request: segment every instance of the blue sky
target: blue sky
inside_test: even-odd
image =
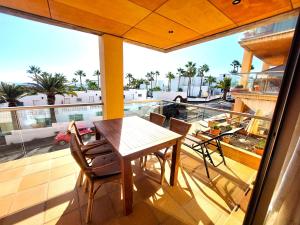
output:
[[[79,69],[85,70],[88,79],[95,79],[92,75],[94,70],[99,69],[98,37],[94,35],[27,20],[0,13],[0,26],[1,30],[0,41],[0,81],[13,82],[25,82],[30,80],[26,71],[30,65],[40,66],[43,71],[64,73],[70,81],[74,76],[74,72]],[[223,73],[227,73],[231,68],[230,63],[235,59],[242,61],[243,51],[238,42],[242,34],[237,34],[196,45],[169,53],[163,53],[130,44],[124,43],[124,74],[130,72],[137,78],[143,77],[147,72],[159,70],[161,74],[162,79],[168,71],[176,73],[176,69],[185,65],[187,61],[193,61],[199,66],[205,63],[209,65],[210,70],[209,74],[216,76]],[[260,71],[262,64],[260,60],[254,58],[253,63],[255,70]]]

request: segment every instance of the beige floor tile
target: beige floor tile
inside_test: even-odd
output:
[[[77,191],[79,199],[79,202],[80,206],[85,206],[83,205],[87,204],[88,198],[88,192],[84,192],[84,188],[82,185],[81,187],[77,187]],[[103,196],[107,195],[107,192],[105,188],[104,187],[100,187],[95,196],[95,200],[96,199]]]
[[[107,196],[103,196],[94,200],[92,218],[92,220],[90,224],[96,225],[101,224],[103,224],[108,221],[111,220],[116,217],[116,215],[112,205],[112,203],[109,197]],[[85,206],[81,208],[82,222],[84,224],[86,217],[87,205],[85,205]]]
[[[22,179],[19,186],[19,191],[25,190],[25,189],[29,188],[42,184],[47,183],[49,180],[49,170],[45,170],[43,171],[27,175],[23,177],[22,178]]]
[[[75,163],[75,162],[71,155],[67,155],[65,156],[51,159],[51,168],[59,167],[70,163]]]
[[[162,223],[160,224],[163,225],[189,225],[185,223],[177,218],[171,216],[169,217]]]
[[[38,154],[40,155],[37,155],[29,157],[28,156],[28,160],[30,164],[37,163],[45,161],[47,161],[52,158],[51,154]]]
[[[132,214],[119,218],[119,224],[122,225],[141,225],[139,224],[148,225],[158,225],[159,223],[149,206],[145,203],[144,202],[140,202],[134,206]]]
[[[6,216],[9,211],[10,208],[13,202],[15,196],[13,193],[12,195],[8,195],[4,197],[1,197],[0,200],[0,218],[2,218]]]
[[[21,191],[16,194],[15,199],[10,210],[10,214],[13,213],[17,212],[17,211],[29,208],[32,206],[37,205],[44,205],[45,200],[46,202],[47,196],[48,184],[43,184],[38,186]]]
[[[29,160],[28,159],[30,158],[25,157],[27,158],[22,158],[17,160],[13,160],[8,162],[2,163],[0,165],[0,171],[3,171],[16,168],[19,167],[25,166],[29,164]]]
[[[68,163],[68,164],[61,166],[53,168],[50,171],[50,179],[53,180],[66,176],[71,174],[78,173],[79,171],[79,167],[74,163]]]
[[[192,216],[197,223],[198,224],[206,225],[215,224],[222,215],[222,211],[218,209],[207,201],[205,201],[202,197],[201,201],[200,199],[198,200],[194,199],[184,206],[185,209],[188,214]]]
[[[150,206],[155,208],[166,214],[179,220],[184,222],[185,223],[194,225],[196,221],[194,220],[192,216],[188,214],[184,208],[178,203],[166,192],[161,189],[147,199],[147,202]]]
[[[81,225],[81,220],[80,211],[78,210],[74,210],[60,217],[58,217],[50,221],[45,223],[45,225]]]
[[[108,195],[112,201],[113,207],[117,215],[123,215],[123,197],[121,193],[121,190],[117,190],[119,191],[109,192]],[[143,200],[139,193],[140,192],[134,191],[133,196],[133,206],[134,206]]]
[[[1,182],[0,185],[0,197],[3,197],[7,195],[14,194],[18,191],[18,188],[22,179],[21,177],[19,178],[13,179],[5,181],[6,182]]]
[[[76,181],[77,177],[73,174],[72,175],[66,176],[62,178],[54,180],[49,183],[48,198],[49,199],[53,198],[68,192],[71,192],[76,189]]]
[[[18,212],[15,212],[11,214],[7,217],[3,219],[3,225],[13,225],[11,224],[18,225],[42,225],[44,221],[44,205],[40,205],[42,204],[30,207]]]
[[[25,168],[25,170],[23,174],[24,176],[27,175],[43,171],[51,169],[50,168],[50,161],[44,161],[40,162],[27,165]]]
[[[71,149],[67,148],[66,149],[55,151],[51,153],[48,154],[50,154],[52,158],[57,158],[62,157],[67,155],[71,155],[70,150]]]
[[[77,194],[76,192],[69,192],[57,197],[47,200],[45,208],[45,222],[47,222],[59,217],[63,216],[62,215],[67,213],[78,208],[79,208],[79,206]]]
[[[0,182],[9,181],[7,180],[15,179],[20,177],[24,174],[26,167],[24,166],[20,167],[19,167],[7,170],[0,172]]]
[[[160,224],[167,220],[167,219],[169,216],[168,214],[161,210],[157,208],[153,207],[153,205],[149,204],[148,204],[156,219],[159,223]]]

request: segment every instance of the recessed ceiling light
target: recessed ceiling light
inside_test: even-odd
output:
[[[240,3],[242,1],[240,0],[233,0],[232,3],[234,5],[236,5]]]

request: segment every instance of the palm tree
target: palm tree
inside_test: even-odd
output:
[[[199,67],[198,71],[198,75],[196,76],[199,76],[201,79],[200,84],[199,97],[203,96],[202,95],[202,88],[204,73],[208,72],[209,70],[209,66],[207,64],[203,64],[203,65]]]
[[[98,88],[97,83],[94,81],[89,79],[85,79],[87,80],[85,81],[87,86],[87,89],[90,90],[97,90]]]
[[[23,97],[27,94],[26,89],[25,87],[19,85],[4,83],[6,82],[1,82],[0,85],[0,103],[5,102],[9,103],[8,104],[8,107],[16,107],[19,102],[18,98],[19,99]],[[12,125],[14,130],[15,130],[19,129],[17,116],[16,111],[11,111]]]
[[[29,87],[32,92],[36,94],[37,93],[42,93],[46,95],[47,97],[47,101],[48,105],[54,105],[55,103],[56,95],[60,95],[71,94],[77,96],[77,94],[67,85],[67,81],[66,77],[62,74],[56,72],[53,76],[51,73],[43,72],[41,74],[31,77],[33,81],[33,83],[29,83]],[[51,120],[52,123],[56,123],[56,118],[54,108],[50,108],[50,112]]]
[[[185,73],[184,69],[180,68],[177,69],[178,79],[178,84],[177,91],[179,91],[180,85],[181,76],[182,78],[184,75],[184,71]]]
[[[185,65],[186,69],[184,73],[186,78],[187,76],[188,78],[188,85],[187,96],[190,96],[191,92],[191,82],[192,78],[196,75],[196,63],[194,63],[190,61]]]
[[[224,77],[224,79],[220,81],[219,82],[217,85],[217,87],[222,89],[223,91],[223,100],[226,100],[227,94],[230,89],[231,85],[231,78],[227,77]]]
[[[100,76],[101,74],[99,70],[95,70],[94,74],[93,75],[93,76],[97,76],[97,82],[98,88],[96,89],[100,89]]]
[[[79,76],[80,84],[81,90],[83,88],[82,83],[82,77],[86,77],[86,74],[82,71],[84,70],[77,70],[74,74],[75,76]]]
[[[155,86],[157,86],[157,78],[160,74],[159,70],[158,72],[157,70],[154,74],[155,74]]]
[[[76,88],[77,84],[78,80],[75,78],[73,78],[71,82],[73,83]]]
[[[146,89],[148,92],[148,88],[149,84],[150,84],[148,80],[144,80],[144,84],[146,85]]]
[[[238,69],[241,68],[241,63],[237,60],[233,60],[231,64],[230,64],[233,68],[233,70],[229,72],[234,74],[238,73]]]
[[[154,81],[154,77],[155,73],[151,71],[152,72],[148,72],[146,75],[147,80],[150,82],[150,88],[152,91],[153,87],[152,82]]]
[[[216,82],[216,77],[214,77],[210,75],[206,77],[206,82],[208,82],[208,95],[210,96],[211,89],[211,85]]]
[[[125,78],[129,79],[128,80],[128,86],[130,86],[134,77],[133,76],[131,73],[127,73]]]
[[[173,73],[172,72],[168,72],[166,75],[166,77],[168,80],[168,91],[171,91],[171,83],[172,79],[176,78],[175,77]]]
[[[29,66],[29,70],[25,71],[28,73],[34,76],[40,75],[39,74],[43,71],[41,71],[40,67],[39,67],[32,65],[33,66]]]

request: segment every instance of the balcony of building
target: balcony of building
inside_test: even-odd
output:
[[[1,136],[0,171],[0,199],[1,205],[0,224],[84,224],[85,214],[87,203],[87,194],[82,187],[77,187],[79,167],[71,156],[67,141],[60,134],[64,134],[69,120],[76,120],[80,129],[87,129],[92,128],[92,121],[102,120],[102,110],[100,105],[90,104],[83,104],[78,106],[71,105],[55,106],[56,123],[51,123],[49,106],[19,107],[14,109],[4,108],[0,110],[2,120],[0,125],[2,132]],[[241,224],[245,214],[260,160],[260,155],[255,153],[251,148],[251,142],[245,145],[237,144],[237,140],[247,138],[238,133],[233,143],[222,142],[223,150],[226,157],[227,166],[223,165],[216,168],[209,164],[210,180],[207,176],[202,158],[194,151],[182,144],[181,162],[179,174],[179,184],[174,188],[169,186],[168,182],[161,186],[158,182],[160,171],[160,167],[156,158],[152,157],[148,162],[146,171],[142,170],[138,161],[132,161],[134,176],[134,201],[133,213],[127,217],[122,215],[122,197],[120,183],[110,183],[101,188],[96,197],[93,215],[92,224],[219,224]],[[125,116],[137,115],[147,120],[150,112],[156,112],[186,120],[193,124],[190,134],[195,136],[196,131],[208,121],[217,121],[226,125],[226,116],[239,116],[240,122],[235,124],[245,128],[249,123],[259,119],[249,115],[236,113],[225,110],[215,110],[194,105],[169,102],[152,101],[148,102],[133,102],[125,105]],[[12,118],[16,118],[18,129],[13,128]],[[85,136],[86,140],[95,138],[92,134]],[[213,160],[220,161],[219,155],[213,155]],[[166,177],[169,176],[170,168],[168,164]],[[249,142],[253,138],[248,135]],[[198,135],[207,136],[198,132]]]

